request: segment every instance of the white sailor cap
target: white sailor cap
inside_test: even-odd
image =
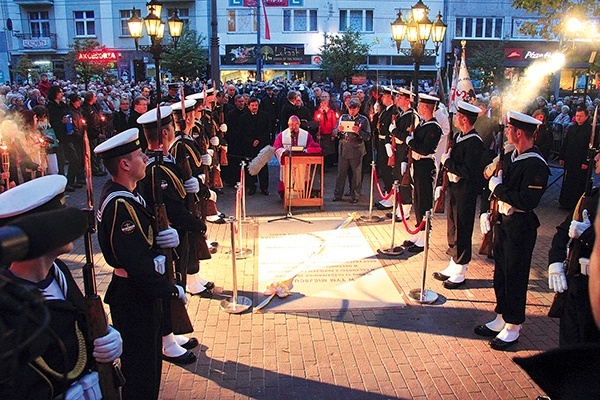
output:
[[[400,87],[398,90],[400,95],[401,95],[412,98],[414,97],[414,93],[411,91],[407,89]]]
[[[137,119],[137,123],[142,125],[146,128],[151,126],[156,125],[157,119],[157,108],[150,110],[143,114]],[[169,104],[164,106],[160,106],[161,125],[166,125],[172,121],[171,115],[173,110]]]
[[[533,132],[536,130],[537,126],[541,124],[542,122],[526,114],[514,111],[510,110],[512,111],[508,111],[507,116],[508,123],[516,127],[524,130],[529,132]]]
[[[473,117],[477,117],[481,111],[482,110],[478,107],[463,101],[457,101],[457,112],[464,114],[464,115]]]
[[[194,93],[185,97],[186,100],[195,100],[193,101],[203,100],[205,96],[203,90],[202,92]]]
[[[440,99],[434,96],[433,96],[426,94],[419,94],[419,101],[423,103],[436,105],[439,103]]]
[[[141,147],[139,136],[139,128],[130,128],[108,139],[100,144],[94,149],[94,153],[103,159],[108,159],[118,157],[132,152]]]
[[[393,96],[400,93],[391,87],[385,86],[381,86],[380,91],[381,89],[381,94],[388,94]]]
[[[191,99],[186,99],[185,101],[184,99],[185,111],[187,112],[191,112],[196,103],[196,101]],[[180,101],[175,103],[171,104],[171,106],[173,113],[177,112],[177,113],[181,114],[182,106],[182,102]]]
[[[0,194],[0,225],[4,225],[10,219],[17,216],[21,216],[27,213],[34,213],[58,209],[66,207],[66,201],[64,197],[64,193],[67,182],[66,176],[60,175],[47,175],[26,182]]]

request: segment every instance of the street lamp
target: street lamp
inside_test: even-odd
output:
[[[420,65],[424,56],[430,56],[437,55],[440,45],[444,40],[447,26],[442,20],[441,13],[438,13],[435,22],[431,22],[428,17],[429,8],[420,0],[415,5],[411,7],[411,21],[406,23],[400,10],[397,15],[397,19],[391,24],[392,37],[396,43],[398,54],[402,53],[405,55],[413,57],[414,67],[413,86],[418,99],[418,84]],[[425,48],[430,37],[435,46],[435,50],[430,50]],[[401,48],[402,41],[406,38],[410,44],[410,49]]]
[[[163,52],[169,52],[176,47],[181,36],[183,27],[183,22],[178,16],[178,11],[175,9],[171,18],[168,19],[169,33],[172,39],[173,45],[162,44],[161,41],[164,36],[165,24],[161,19],[162,5],[158,0],[152,0],[146,4],[148,15],[143,19],[139,17],[138,12],[134,6],[132,16],[127,22],[130,35],[135,39],[136,50],[140,49],[153,55],[155,61],[156,77],[156,90],[157,104],[160,104],[161,95],[160,76],[160,59]],[[140,46],[138,42],[143,36],[143,26],[145,25],[147,33],[151,41],[151,45]]]

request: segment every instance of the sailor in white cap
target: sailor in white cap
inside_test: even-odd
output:
[[[396,152],[395,155],[394,178],[400,180],[407,171],[408,165],[407,161],[408,151],[408,146],[401,138],[400,132],[404,132],[408,134],[420,123],[420,117],[412,107],[412,102],[415,95],[410,90],[403,88],[399,88],[399,92],[395,99],[395,104],[400,112],[400,114],[390,126],[390,132],[395,143]],[[412,205],[412,190],[411,186],[401,185],[400,188],[401,203],[402,209],[397,208],[396,213],[396,217],[399,223],[401,216],[401,211],[407,220],[410,216]],[[391,211],[388,217],[392,217]]]
[[[102,160],[104,165],[111,175],[111,180],[107,181],[102,190],[100,207],[97,213],[98,221],[98,240],[106,262],[115,269],[105,297],[105,302],[109,304],[113,322],[122,335],[124,344],[122,360],[122,370],[126,380],[123,390],[123,399],[158,399],[162,365],[162,349],[163,299],[187,302],[184,288],[170,283],[165,274],[166,257],[160,253],[161,248],[176,248],[179,243],[177,231],[171,227],[157,233],[153,211],[136,189],[138,182],[145,177],[148,157],[141,151],[137,128],[132,128],[113,137],[97,146],[94,150]]]
[[[439,98],[425,94],[419,94],[418,113],[422,118],[422,122],[411,134],[407,131],[400,133],[400,139],[406,142],[412,152],[413,202],[417,226],[421,223],[426,212],[433,208],[433,187],[436,168],[435,163],[435,151],[442,134],[442,129],[433,115]],[[403,245],[409,252],[416,253],[423,251],[425,238],[425,229],[423,229],[408,240],[404,241]]]
[[[518,341],[521,325],[525,320],[526,296],[533,249],[535,245],[539,221],[534,212],[546,188],[549,172],[548,167],[540,151],[534,145],[534,131],[541,122],[525,114],[509,110],[507,117],[506,134],[508,142],[515,145],[515,150],[504,155],[504,170],[491,177],[488,185],[490,190],[498,200],[499,223],[494,226],[494,242],[493,251],[495,264],[494,277],[494,289],[496,297],[496,319],[475,328],[475,333],[482,336],[495,337],[490,342],[491,348],[503,351]],[[482,220],[482,232],[490,229],[489,222],[485,228]]]
[[[443,282],[444,287],[451,289],[456,289],[465,283],[468,265],[471,259],[472,237],[477,198],[481,188],[483,169],[481,158],[484,151],[483,143],[474,126],[480,110],[477,106],[458,100],[456,113],[453,120],[454,125],[460,132],[452,146],[441,157],[441,163],[448,179],[448,183],[446,201],[448,202],[447,217],[447,229],[448,249],[446,253],[451,256],[448,266],[442,271],[433,273],[434,278]],[[442,188],[438,185],[435,192],[435,200],[439,196]]]
[[[380,100],[383,105],[382,109],[377,117],[376,129],[377,141],[376,139],[377,157],[376,161],[378,176],[383,180],[385,193],[391,193],[394,177],[392,172],[393,167],[389,165],[389,160],[393,153],[392,140],[389,127],[395,119],[399,113],[394,103],[394,97],[398,92],[390,87],[382,87],[382,92]],[[382,200],[375,205],[379,209],[383,210],[392,208],[392,198],[386,200]]]
[[[36,339],[28,344],[23,353],[15,352],[15,362],[10,358],[1,361],[6,365],[12,364],[10,371],[10,379],[1,378],[0,397],[6,399],[74,398],[76,392],[85,393],[85,398],[101,399],[97,372],[91,372],[95,367],[95,362],[110,363],[121,355],[123,342],[118,331],[109,326],[108,334],[91,342],[84,340],[87,333],[85,300],[67,265],[56,257],[73,251],[73,243],[68,240],[84,233],[87,227],[85,211],[66,208],[64,195],[67,179],[61,175],[49,175],[26,182],[0,195],[0,226],[23,226],[24,231],[34,231],[41,228],[40,236],[57,246],[34,242],[35,234],[29,233],[29,253],[36,252],[23,259],[19,258],[0,270],[4,283],[21,287],[37,302],[39,298],[28,292],[33,292],[44,298],[43,305],[49,312],[49,322]],[[3,309],[2,326],[16,329],[6,336],[2,330],[5,348],[13,348],[8,344],[14,335],[27,334],[32,321],[42,321],[43,317],[38,314],[40,304],[30,308],[26,297],[22,297],[21,310],[14,310],[13,319],[9,319],[10,311]],[[20,217],[35,217],[35,226],[24,228],[25,221],[18,223]],[[14,346],[21,346],[26,338],[22,337]],[[51,228],[55,230],[45,233],[42,227]],[[35,250],[45,246],[49,249],[44,252]],[[11,326],[11,321],[22,323]],[[21,312],[29,314],[26,319]]]
[[[138,121],[143,127],[148,143],[146,170],[146,175],[138,184],[138,189],[147,201],[151,208],[155,207],[157,182],[160,182],[161,193],[168,219],[172,227],[176,229],[179,237],[179,243],[176,248],[179,258],[175,260],[175,268],[179,275],[179,283],[185,288],[185,278],[182,276],[186,273],[189,261],[189,232],[206,232],[206,225],[193,215],[185,206],[185,198],[187,194],[195,194],[199,192],[200,187],[198,179],[192,175],[184,181],[182,173],[174,158],[169,151],[176,139],[171,106],[160,106],[160,133],[158,129],[158,114],[156,109],[149,111],[141,116]],[[174,335],[171,320],[169,299],[163,299],[164,318],[162,331],[163,337],[163,358],[168,361],[179,364],[188,364],[196,361],[196,356],[187,349],[197,346],[198,340],[179,335]],[[213,292],[205,289],[202,297],[211,297]]]

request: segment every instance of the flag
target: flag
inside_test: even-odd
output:
[[[456,90],[456,101],[461,100],[473,104],[476,99],[474,88],[472,84],[466,64],[466,41],[462,41],[463,48],[462,49],[462,55],[459,73]]]
[[[460,63],[457,54],[459,50],[455,48],[454,53],[455,61],[453,70],[451,87],[450,91],[449,108],[451,113],[456,113],[456,91],[458,79],[458,75]]]
[[[266,40],[270,40],[270,31],[268,19],[266,9],[264,0],[261,0],[265,23],[265,36],[264,36]],[[258,16],[259,18],[261,17],[259,16]]]
[[[438,96],[443,104],[446,104],[445,92],[440,68],[438,68],[437,73],[436,82],[435,80],[434,88],[436,96]]]

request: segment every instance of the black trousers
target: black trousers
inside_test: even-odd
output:
[[[380,139],[377,142],[377,146],[376,165],[377,169],[378,177],[383,180],[384,184],[384,190],[389,193],[391,189],[393,184],[392,167],[388,166],[388,158],[385,146],[385,141]]]
[[[494,244],[493,248],[495,264],[494,277],[494,289],[496,297],[496,303],[495,312],[502,315],[505,322],[513,324],[522,324],[525,320],[526,296],[533,250],[535,245],[539,223],[534,213],[515,213],[509,217],[501,215],[501,223],[494,226]]]
[[[466,193],[458,186],[461,183],[456,184],[449,184],[447,192],[449,209],[447,213],[447,233],[448,247],[447,254],[451,256],[457,264],[466,264],[471,261],[472,251],[472,240],[476,208],[477,192]]]
[[[267,190],[269,183],[269,176],[268,165],[265,165],[259,172],[258,174],[254,176],[249,173],[247,169],[245,171],[246,188],[249,189],[256,188],[256,184],[260,181],[260,190]]]
[[[421,223],[426,212],[433,208],[433,187],[436,170],[434,160],[429,158],[425,158],[423,159],[413,161],[413,205],[416,216],[416,221],[417,225]]]
[[[589,280],[588,276],[579,274],[572,277],[568,282],[567,299],[560,319],[559,342],[559,346],[562,347],[585,343],[600,342],[600,331],[596,325],[592,313],[588,286]]]

